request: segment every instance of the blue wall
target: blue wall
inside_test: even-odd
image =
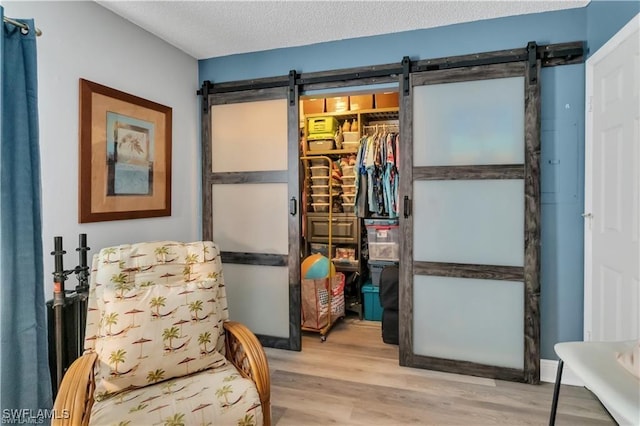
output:
[[[640,13],[640,1],[636,0],[630,1],[592,0],[587,9],[587,39],[589,43],[589,55],[593,54],[598,49],[620,29],[633,18],[636,14]]]
[[[330,42],[298,47],[226,56],[199,61],[199,81],[209,80],[213,83],[286,75],[292,68],[300,73],[399,62],[405,54],[416,60],[523,47],[531,40],[541,44],[583,41],[600,45],[635,14],[627,2],[596,2],[585,8],[488,20],[444,27]],[[542,127],[541,187],[542,195],[541,326],[541,357],[547,359],[556,359],[553,346],[557,341],[582,340],[583,330],[583,222],[581,217],[584,197],[584,64],[548,68],[542,69]],[[600,26],[600,16],[608,16],[606,25]]]

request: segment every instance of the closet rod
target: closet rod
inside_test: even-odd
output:
[[[363,130],[365,131],[370,130],[374,130],[377,132],[380,127],[383,131],[392,130],[399,131],[399,125],[397,124],[377,124],[373,125],[366,125],[362,126]]]
[[[5,16],[3,18],[4,23],[5,22],[11,24],[18,27],[22,29],[28,33],[30,31],[30,27],[26,24],[13,19]],[[35,28],[36,37],[37,36],[41,36],[42,32],[39,28]]]

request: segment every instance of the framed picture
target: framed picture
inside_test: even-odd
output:
[[[171,156],[172,134],[172,108],[80,78],[79,218],[79,223],[167,216],[171,216]]]

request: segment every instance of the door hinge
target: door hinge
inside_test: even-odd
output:
[[[593,96],[589,96],[588,111],[591,112],[593,111],[592,106],[593,100]]]

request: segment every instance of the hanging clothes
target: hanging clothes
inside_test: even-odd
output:
[[[356,161],[357,174],[356,179],[356,188],[357,212],[358,216],[363,217],[367,216],[367,212],[377,216],[397,217],[399,204],[398,185],[398,167],[397,162],[399,133],[377,132],[374,135],[362,137]]]

